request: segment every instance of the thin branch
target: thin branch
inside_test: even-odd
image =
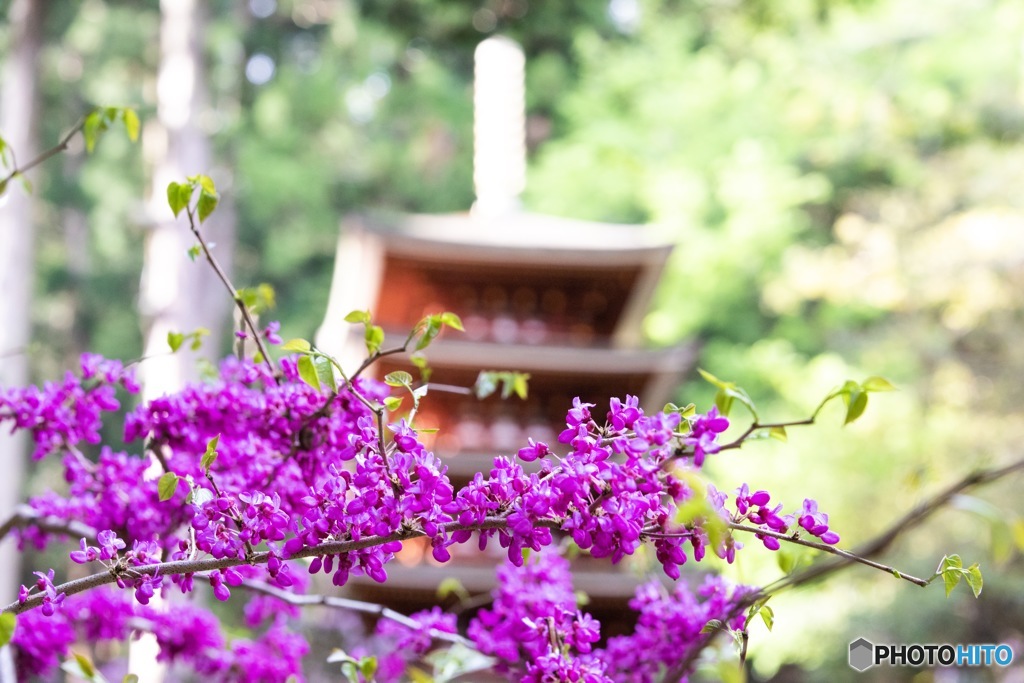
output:
[[[191,206],[185,206],[191,231],[201,246],[207,261],[223,284],[227,288],[251,333],[262,357],[276,379],[277,369],[264,344],[260,333],[247,307],[226,273],[210,249],[208,244],[202,235],[197,224],[195,215]]]
[[[938,510],[956,495],[968,489],[995,481],[1010,474],[1024,470],[1024,457],[1005,466],[979,470],[969,474],[916,506],[895,522],[884,532],[848,553],[849,557],[843,556],[816,565],[763,587],[744,597],[721,621],[727,623],[758,601],[771,596],[783,590],[794,588],[825,577],[854,563],[882,553],[907,531],[918,525]],[[667,673],[662,680],[666,682],[678,680],[689,671],[702,651],[710,644],[717,634],[713,632],[708,634],[705,640],[693,649],[682,662]]]
[[[83,117],[65,136],[57,145],[41,153],[23,166],[15,166],[6,177],[0,179],[0,185],[4,185],[18,175],[22,175],[33,168],[41,164],[50,158],[68,149],[70,141],[75,135],[83,129],[85,121]]]
[[[0,526],[0,540],[6,538],[14,528],[23,529],[29,527],[37,528],[48,533],[61,534],[73,537],[84,537],[88,540],[95,540],[96,530],[89,526],[74,520],[64,520],[56,517],[41,515],[27,505],[21,504],[16,507],[14,511]]]
[[[165,576],[187,574],[226,568],[247,564],[254,565],[266,563],[272,555],[269,551],[262,551],[245,558],[207,558],[195,560],[181,560],[130,567],[131,575],[137,577],[145,575],[154,576],[158,574]],[[300,550],[286,559],[295,559],[331,555],[339,555],[392,542],[427,536],[422,530],[404,529],[384,536],[373,536],[355,540],[343,540],[327,542]],[[114,583],[119,576],[115,571],[107,571],[63,583],[55,587],[56,592],[71,596],[104,585]],[[456,521],[438,525],[438,529],[445,533],[460,531],[497,530],[507,528],[508,522],[507,518],[491,516],[476,524],[462,524]],[[43,604],[44,593],[35,593],[23,603],[15,602],[3,608],[0,613],[10,612],[19,614]],[[553,519],[538,521],[536,526],[553,529],[560,528],[562,521]]]
[[[395,622],[414,630],[420,631],[424,630],[424,625],[405,615],[379,604],[360,601],[344,598],[314,594],[296,594],[279,588],[262,581],[244,580],[240,585],[252,591],[268,595],[294,606],[322,606],[358,612],[375,616]],[[459,634],[446,632],[431,628],[426,630],[432,638],[441,641],[457,644],[476,649],[472,642]]]
[[[928,585],[930,581],[906,574],[890,566],[876,562],[853,552],[848,551],[823,543],[808,540],[792,534],[786,534],[731,522],[725,523],[730,529],[768,536],[791,543],[811,548],[843,558],[846,563],[860,563],[873,568],[878,569],[923,587]]]

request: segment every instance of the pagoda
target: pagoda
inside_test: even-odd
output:
[[[659,410],[696,359],[694,343],[656,349],[644,347],[640,326],[673,245],[653,240],[644,226],[598,223],[523,212],[518,199],[525,183],[525,150],[523,54],[512,40],[494,36],[478,46],[475,81],[474,182],[478,199],[469,212],[438,215],[414,215],[378,212],[349,216],[343,222],[327,312],[317,336],[318,346],[354,368],[365,355],[362,326],[343,321],[350,310],[369,310],[391,340],[402,340],[416,322],[426,315],[450,310],[461,316],[466,332],[446,330],[427,348],[431,387],[473,387],[481,370],[528,372],[528,396],[523,400],[493,395],[481,401],[470,393],[430,389],[416,418],[416,427],[439,430],[423,436],[425,445],[443,460],[456,487],[490,468],[495,455],[514,456],[530,437],[559,451],[557,440],[574,397],[596,405],[594,417],[601,420],[611,397],[638,396],[646,410]],[[388,566],[387,586],[353,578],[349,589],[358,596],[410,612],[436,603],[438,585],[452,576],[471,594],[487,593],[495,583],[495,566],[506,554],[495,542],[483,553],[473,543],[450,548],[454,560],[437,565],[423,539],[413,539]],[[605,623],[618,618],[639,579],[606,561],[590,560],[585,554],[574,560],[574,584],[592,600],[587,608]],[[374,365],[378,378],[398,369],[419,375],[406,357],[389,356]]]

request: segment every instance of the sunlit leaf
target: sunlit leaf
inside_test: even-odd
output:
[[[319,378],[316,369],[310,356],[306,355],[299,358],[297,365],[300,378],[308,385],[319,391],[321,388]]]
[[[16,626],[16,615],[12,613],[9,612],[0,614],[0,648],[11,642]]]
[[[167,501],[173,497],[177,488],[179,479],[178,475],[173,472],[167,472],[160,477],[158,481],[158,495],[160,501]]]
[[[299,338],[294,338],[282,344],[280,348],[284,351],[302,353],[308,353],[311,349],[311,344],[307,340]]]

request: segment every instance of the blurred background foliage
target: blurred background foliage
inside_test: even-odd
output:
[[[825,410],[818,426],[790,432],[790,444],[762,443],[713,459],[709,471],[722,488],[767,488],[795,506],[803,496],[817,497],[850,548],[938,488],[972,469],[1021,457],[1024,360],[1024,194],[1019,191],[1024,164],[1024,4],[1011,0],[884,0],[589,0],[567,3],[532,0],[222,0],[209,2],[206,46],[211,108],[201,118],[220,159],[209,173],[238,206],[237,284],[273,283],[286,336],[311,336],[324,311],[341,215],[372,206],[424,212],[463,211],[472,203],[472,51],[481,38],[501,32],[522,41],[528,58],[529,209],[582,218],[641,223],[678,244],[644,329],[655,345],[701,338],[701,366],[746,388],[770,420],[805,417],[826,392],[845,379],[884,374],[901,390],[873,397],[865,417],[843,430],[840,409]],[[926,592],[858,567],[813,588],[777,598],[775,632],[753,628],[754,676],[786,681],[847,678],[846,643],[860,635],[878,642],[1011,642],[1024,653],[1023,512],[1018,478],[960,500],[899,543],[885,561],[915,575],[929,575],[947,551],[982,563],[987,582],[980,601],[958,592],[947,603],[938,585]],[[37,377],[54,376],[85,348],[128,359],[142,353],[136,298],[145,230],[146,148],[109,133],[89,159],[79,145],[32,175],[39,201],[33,364]],[[41,146],[55,142],[91,104],[136,106],[145,122],[154,112],[159,10],[157,1],[84,0],[51,4],[38,74],[43,92]],[[767,583],[779,574],[774,555],[754,550],[728,571],[737,579]],[[696,379],[679,390],[679,399],[709,406],[712,389]],[[908,669],[884,671],[875,681],[916,675]]]

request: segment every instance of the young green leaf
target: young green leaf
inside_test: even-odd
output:
[[[420,322],[425,327],[422,335],[415,348],[416,352],[427,347],[439,333],[442,327],[440,315],[429,315]]]
[[[866,392],[888,392],[897,390],[895,386],[885,378],[878,376],[871,376],[861,383],[861,388]]]
[[[867,406],[868,396],[867,392],[858,390],[849,394],[849,398],[844,425],[851,423],[862,415]]]
[[[12,640],[16,624],[16,615],[9,612],[0,614],[0,647],[6,646]]]
[[[365,342],[368,353],[372,355],[378,351],[383,343],[385,335],[382,327],[375,325],[367,324],[364,335]]]
[[[202,252],[202,248],[198,243],[188,249],[187,254],[191,261],[195,262],[196,260]]]
[[[82,132],[86,147],[88,153],[93,153],[99,133],[107,127],[103,120],[100,110],[95,110],[86,116],[83,125]]]
[[[281,345],[281,349],[288,352],[305,353],[309,353],[311,350],[311,344],[306,339],[296,338],[288,341]]]
[[[445,312],[441,314],[440,319],[441,323],[459,331],[464,331],[463,323],[458,315],[452,312]]]
[[[408,387],[411,391],[411,384],[413,380],[411,374],[405,371],[394,371],[386,375],[384,379],[385,383],[389,386],[396,387]]]
[[[983,588],[983,579],[979,565],[975,563],[965,571],[964,576],[976,599],[980,596]]]
[[[201,459],[201,467],[203,470],[204,474],[209,475],[209,470],[218,457],[217,449],[220,435],[218,434],[209,441],[204,454]]]
[[[769,435],[770,437],[783,442],[786,442],[788,439],[786,428],[782,426],[777,426],[769,429]]]
[[[200,223],[203,223],[216,208],[218,204],[219,200],[218,196],[214,193],[209,192],[204,188],[200,193],[197,205],[197,212]]]
[[[404,399],[401,397],[386,397],[384,400],[384,405],[386,409],[390,412],[394,412],[398,410],[402,403]]]
[[[714,632],[723,629],[723,622],[717,619],[711,619],[701,628],[700,633],[705,634]]]
[[[171,181],[167,188],[167,195],[168,203],[175,217],[179,215],[182,209],[186,207],[191,194],[191,189],[187,186],[183,186],[176,182]],[[188,194],[183,195],[182,188],[188,190]]]
[[[724,389],[733,388],[735,385],[729,382],[725,382],[708,372],[702,369],[698,368],[699,374],[708,382],[720,389]]]
[[[761,617],[769,632],[772,631],[774,620],[774,613],[772,608],[767,605],[763,605],[759,611]]]
[[[304,355],[298,359],[298,370],[300,378],[307,384],[318,391],[322,388],[321,387],[317,371],[313,363],[312,358],[308,355]]]
[[[179,479],[178,475],[173,472],[167,472],[160,477],[158,481],[158,495],[160,501],[167,501],[173,497],[177,488]]]
[[[177,352],[183,344],[185,337],[184,333],[172,332],[168,332],[167,337],[167,341],[172,353]]]
[[[353,324],[360,323],[369,323],[371,319],[369,311],[353,310],[346,315],[344,319],[345,321]]]
[[[331,361],[326,357],[317,355],[313,361],[315,370],[321,386],[324,386],[333,391],[336,387],[334,371]]]
[[[140,121],[136,112],[130,108],[122,108],[122,117],[127,135],[132,142],[136,142],[138,140],[140,129]]]

